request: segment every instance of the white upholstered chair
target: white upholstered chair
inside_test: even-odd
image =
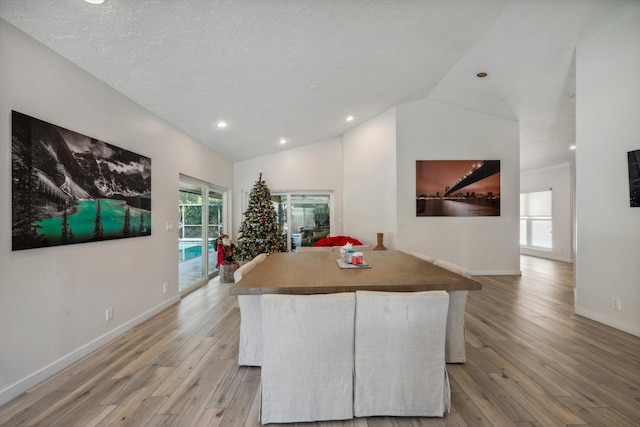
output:
[[[267,258],[267,254],[266,253],[262,253],[258,255],[251,261],[253,261],[257,264],[256,265],[262,262]]]
[[[448,294],[444,291],[392,293],[384,292],[357,291],[356,299],[354,416],[443,416],[450,408],[450,391],[444,353],[446,320],[448,307]]]
[[[313,295],[263,295],[262,304],[263,349],[261,375],[261,400],[260,419],[263,424],[348,419],[353,418],[353,382],[355,295],[351,293]]]
[[[238,295],[238,300],[241,316],[238,353],[238,364],[241,366],[260,366],[262,357],[262,340],[260,295]],[[263,253],[256,256],[254,259],[240,267],[234,274],[234,282],[239,281],[242,277],[256,266],[266,259],[267,255]]]
[[[260,305],[261,295],[238,295],[238,304],[240,309],[241,317],[238,353],[238,364],[242,366],[260,366],[262,354],[262,341],[261,320]],[[239,267],[234,273],[234,282],[239,282],[245,274],[252,270],[258,264],[254,259]]]
[[[450,300],[449,301],[449,311],[447,321],[447,334],[445,347],[446,363],[465,363],[466,359],[465,344],[465,332],[464,315],[468,291],[449,291]],[[471,278],[470,271],[463,267],[445,260],[437,260],[435,264],[450,271]]]
[[[436,262],[435,258],[433,258],[427,255],[421,253],[415,252],[411,252],[411,255],[415,257],[423,260],[433,264]]]
[[[240,266],[234,273],[234,282],[236,283],[241,280],[243,276],[254,268],[257,264],[256,262],[252,260]]]
[[[445,344],[445,358],[447,363],[466,363],[465,338],[465,328],[464,315],[468,291],[448,291],[449,297],[449,307],[447,319],[447,332]]]
[[[466,268],[454,263],[444,260],[436,260],[435,265],[439,266],[453,272],[469,278],[471,277],[471,272]]]
[[[240,310],[240,325],[238,355],[238,364],[241,366],[260,366],[262,359],[262,331],[261,308],[261,295],[238,295],[238,302]]]

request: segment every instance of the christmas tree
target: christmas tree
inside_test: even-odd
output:
[[[259,176],[249,196],[249,201],[247,209],[244,213],[244,219],[238,231],[239,235],[237,248],[234,252],[234,256],[240,260],[249,260],[262,253],[269,254],[275,252],[286,252],[287,248],[285,236],[282,233],[277,220],[277,215],[272,204],[270,191],[262,177],[262,172]]]

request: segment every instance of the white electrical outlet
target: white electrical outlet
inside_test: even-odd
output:
[[[112,319],[113,315],[113,309],[112,307],[108,307],[106,310],[106,321],[110,321]]]
[[[162,284],[163,288],[163,294],[167,294],[168,292],[168,283],[166,282]]]
[[[621,302],[620,297],[611,297],[611,307],[618,310],[621,310]]]

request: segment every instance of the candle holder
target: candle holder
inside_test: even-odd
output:
[[[376,250],[386,250],[386,248],[383,243],[383,233],[377,233],[377,245],[373,248],[374,252]]]

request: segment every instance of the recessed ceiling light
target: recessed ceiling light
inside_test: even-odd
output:
[[[475,75],[479,78],[483,78],[488,76],[488,73],[484,72],[479,72]]]
[[[576,150],[576,145],[572,145],[568,148],[571,150]]]
[[[281,143],[279,144],[286,144],[287,142],[288,141],[284,138],[281,138],[279,142]]]
[[[83,0],[86,2],[91,4],[98,5],[102,4],[106,1],[104,0]]]
[[[349,122],[353,121],[354,119],[355,118],[351,115],[350,115],[346,117],[346,121]]]
[[[309,87],[309,91],[315,92],[316,91],[319,89],[319,86],[314,84]]]
[[[222,129],[228,127],[228,122],[221,120],[222,121],[217,121],[219,122],[215,125],[219,128]]]

